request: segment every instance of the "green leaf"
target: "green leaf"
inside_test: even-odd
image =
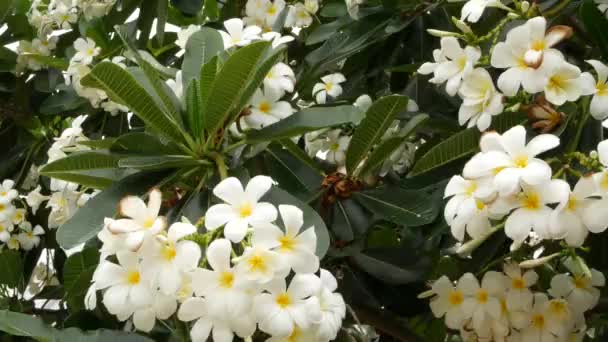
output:
[[[18,251],[6,249],[0,253],[0,268],[3,272],[0,272],[0,283],[9,287],[13,288],[18,286],[21,280],[21,276],[23,272],[23,261],[19,252]]]
[[[196,160],[189,156],[142,156],[138,157],[132,157],[122,158],[117,165],[124,168],[132,168],[142,170],[157,170],[171,168],[182,168],[184,167],[201,165],[201,161]]]
[[[93,149],[96,149],[109,150],[116,141],[116,138],[110,138],[109,137],[102,139],[98,140],[94,140],[78,141],[77,144],[90,147]]]
[[[407,97],[399,95],[391,95],[379,99],[373,103],[366,113],[364,118],[357,128],[351,140],[346,153],[346,166],[348,173],[358,175],[355,170],[373,147],[381,138],[389,127],[393,122],[398,113],[406,108],[408,101]]]
[[[75,312],[84,307],[84,297],[90,285],[93,274],[99,262],[99,252],[96,247],[91,247],[71,255],[66,261],[63,268],[63,284],[65,289],[67,301],[72,311]]]
[[[217,30],[207,27],[203,27],[198,31],[193,33],[187,41],[186,48],[182,65],[182,78],[184,90],[185,88],[186,90],[192,79],[198,79],[200,76],[202,66],[208,63],[212,58],[217,56],[219,53],[224,51],[224,45],[222,37]]]
[[[302,210],[304,214],[304,223],[302,230],[307,229],[310,227],[314,226],[317,239],[317,245],[316,254],[319,258],[323,258],[329,248],[330,240],[326,225],[323,220],[316,211],[306,204],[290,194],[276,186],[274,186],[263,198],[263,200],[277,205],[283,204],[287,204],[296,206]]]
[[[356,254],[351,257],[353,262],[363,270],[378,279],[388,284],[397,285],[408,284],[426,279],[426,276],[432,266],[432,259],[414,249],[403,246],[395,247],[373,248]]]
[[[392,186],[382,186],[372,190],[353,193],[353,197],[364,206],[373,213],[384,219],[400,225],[404,225],[412,227],[424,225],[433,222],[438,214],[439,206],[439,200],[425,190],[419,190],[411,191]]]
[[[270,47],[270,42],[256,42],[238,50],[226,61],[213,82],[209,94],[209,98],[214,100],[208,103],[205,108],[206,123],[208,131],[210,135],[208,139],[215,137],[215,133],[234,117],[242,109],[237,107],[250,81],[256,73],[256,67],[264,52]]]
[[[4,18],[12,11],[13,7],[13,1],[7,0],[5,1],[0,2],[0,23],[2,23],[4,22]]]
[[[295,157],[305,164],[313,170],[316,170],[319,174],[323,174],[324,170],[301,148],[295,143],[289,139],[283,139],[278,142]]]
[[[318,191],[321,185],[323,178],[316,169],[311,169],[307,164],[303,163],[289,152],[278,148],[275,147],[267,149],[267,159],[269,170],[269,174],[286,190],[291,194],[304,201],[308,200],[314,192]]]
[[[346,199],[342,200],[336,201],[332,209],[332,219],[330,229],[337,239],[349,242],[366,233],[371,223],[371,217],[360,204],[351,199]]]
[[[118,342],[152,342],[153,340],[141,335],[119,331],[115,331],[104,329],[100,329],[88,332],[84,332],[75,328],[70,328],[62,330],[56,329],[45,324],[40,318],[25,314],[4,310],[0,310],[0,330],[10,335],[15,336],[27,337],[37,341],[45,342],[49,341],[74,342],[105,342],[109,341]]]
[[[375,147],[366,160],[359,173],[364,176],[380,167],[383,163],[405,140],[414,130],[418,126],[423,122],[427,120],[429,116],[426,114],[419,114],[411,119],[400,131],[398,136],[389,138],[382,142],[376,147]]]
[[[42,103],[39,110],[41,114],[54,115],[74,110],[84,105],[88,104],[88,100],[80,96],[71,88],[64,91],[61,91],[57,93],[54,93],[47,97]]]
[[[165,30],[165,26],[167,21],[168,15],[169,0],[158,0],[157,7],[157,12],[156,35],[156,39],[159,45],[163,45],[164,36]]]
[[[157,104],[150,94],[148,94],[129,72],[110,62],[101,62],[93,68],[94,69],[81,80],[81,84],[88,87],[98,88],[104,90],[113,101],[126,105],[135,114],[151,128],[176,142],[184,142],[184,137],[177,123],[172,119],[170,115],[162,110]]]
[[[200,137],[203,130],[204,115],[203,110],[203,101],[201,92],[201,88],[199,80],[195,78],[191,80],[186,93],[186,116],[189,127],[194,137]]]
[[[47,66],[56,68],[62,70],[67,70],[68,66],[69,66],[69,62],[64,59],[50,56],[46,56],[37,54],[24,54],[27,58],[31,58]]]
[[[215,56],[208,62],[203,65],[200,71],[200,87],[203,109],[206,105],[208,100],[211,87],[216,76],[218,65],[218,58],[219,57]],[[207,127],[204,123],[204,116],[203,119],[203,127]]]
[[[449,163],[477,152],[479,148],[478,146],[481,134],[476,126],[457,133],[444,140],[430,149],[417,161],[408,177],[410,177],[427,172],[445,165]],[[502,133],[512,127],[522,123],[526,120],[525,116],[520,113],[512,113],[508,112],[495,117],[491,126],[493,130]]]
[[[96,235],[103,228],[103,222],[105,217],[113,217],[116,213],[117,205],[122,198],[127,195],[139,195],[145,193],[161,179],[167,173],[155,173],[142,172],[129,176],[114,184],[88,201],[85,206],[79,209],[67,222],[60,226],[57,232],[57,240],[62,248],[68,249],[85,242]]]
[[[584,25],[587,32],[597,44],[601,51],[604,58],[608,58],[608,20],[602,12],[598,8],[596,3],[592,0],[584,0],[582,4],[580,5],[579,16]]]
[[[117,137],[110,150],[114,152],[141,155],[156,155],[179,154],[181,150],[169,142],[161,141],[157,136],[143,132],[131,132]]]
[[[118,162],[122,156],[100,151],[88,151],[86,152],[80,152],[71,154],[64,158],[52,162],[42,167],[40,171],[42,175],[71,182],[75,182],[83,185],[100,189],[107,187],[116,181],[124,177],[128,172],[125,170],[119,170]]]
[[[303,109],[286,118],[281,120],[276,123],[263,128],[259,130],[253,130],[247,133],[246,139],[250,142],[258,142],[278,140],[300,135],[323,128],[335,126],[347,123],[357,123],[362,119],[364,114],[361,110],[354,106],[348,105],[343,106],[329,107],[313,107]]]

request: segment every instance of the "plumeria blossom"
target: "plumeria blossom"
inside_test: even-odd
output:
[[[261,284],[269,282],[277,276],[283,276],[288,273],[289,269],[286,268],[284,263],[280,259],[280,255],[275,251],[259,247],[246,247],[245,250],[241,256],[235,259],[236,263],[235,270],[249,280],[260,283]]]
[[[494,84],[490,75],[485,69],[477,68],[464,77],[464,80],[458,92],[463,101],[459,111],[459,124],[463,125],[468,122],[467,127],[477,126],[480,131],[484,131],[489,128],[493,116],[501,114],[504,107],[502,102],[503,98],[502,94],[496,91]]]
[[[21,246],[25,250],[30,250],[35,247],[40,243],[40,235],[43,235],[45,233],[43,228],[39,225],[36,225],[33,229],[31,225],[32,224],[28,224],[19,226],[22,232],[18,234],[17,238]]]
[[[282,94],[274,88],[263,88],[265,90],[257,89],[253,95],[251,101],[250,114],[245,116],[244,119],[248,126],[257,129],[263,128],[289,116],[295,112],[288,101],[280,101]]]
[[[161,292],[152,293],[152,303],[145,307],[136,310],[133,314],[133,323],[136,329],[145,332],[150,332],[153,328],[157,319],[162,320],[168,319],[177,309],[177,302],[174,296],[167,295]]]
[[[344,165],[346,156],[346,151],[350,142],[351,138],[350,136],[345,136],[341,135],[341,130],[337,129],[331,131],[326,134],[326,138],[320,147],[320,149],[327,152],[326,156],[326,160],[330,163],[335,164],[339,166]]]
[[[129,217],[112,221],[107,227],[113,234],[126,234],[125,242],[130,250],[135,251],[141,247],[145,239],[160,232],[166,228],[166,220],[163,216],[158,216],[161,205],[161,192],[157,189],[153,189],[148,196],[148,203],[146,206],[145,202],[138,197],[133,196],[129,196],[122,199],[119,205],[119,209],[122,216]]]
[[[458,283],[458,287],[463,291],[465,298],[462,304],[462,310],[465,316],[472,318],[472,325],[476,330],[480,331],[487,317],[498,319],[501,315],[501,310],[500,297],[504,291],[504,275],[498,272],[491,272],[485,274],[480,285],[478,281],[473,274],[468,273],[461,277]]]
[[[510,30],[507,34],[505,42],[499,42],[492,51],[491,64],[494,68],[508,69],[500,75],[497,83],[500,90],[507,96],[514,96],[521,86],[526,92],[533,93],[541,92],[547,83],[546,69],[554,67],[562,62],[563,58],[560,52],[552,47],[572,35],[572,29],[566,26],[555,26],[546,31],[546,21],[544,17],[536,17],[529,20],[524,24]]]
[[[193,270],[197,267],[201,254],[200,247],[194,242],[180,239],[196,232],[196,227],[190,224],[178,222],[171,225],[166,236],[160,235],[156,236],[157,243],[150,248],[153,250],[144,252],[152,255],[147,256],[143,264],[146,269],[154,270],[157,282],[162,292],[167,295],[172,295],[181,287],[182,274]]]
[[[260,200],[270,189],[273,183],[272,178],[265,176],[256,176],[249,181],[245,189],[237,178],[233,177],[226,178],[213,189],[213,194],[225,202],[225,203],[214,205],[208,209],[205,219],[205,227],[209,230],[213,230],[225,225],[224,230],[225,237],[236,243],[240,242],[245,236],[250,225],[257,225],[269,223],[275,220],[277,216],[276,208],[272,204],[265,202],[260,202]]]
[[[321,318],[316,329],[319,340],[330,341],[335,339],[341,327],[342,322],[346,314],[346,306],[343,298],[340,294],[335,292],[338,286],[336,279],[330,272],[324,269],[320,269],[320,277],[321,285],[319,291],[316,295],[319,302],[321,313]]]
[[[262,31],[260,27],[254,26],[249,26],[244,29],[244,24],[242,20],[238,18],[234,18],[228,20],[224,22],[224,26],[227,31],[218,31],[222,36],[224,43],[225,50],[234,46],[244,46],[250,44],[254,40],[261,39],[260,35]]]
[[[608,66],[597,60],[587,60],[586,62],[590,64],[594,69],[597,75],[597,82],[589,72],[585,72],[581,76],[584,90],[583,95],[593,94],[593,97],[590,104],[589,111],[594,118],[598,120],[602,120],[608,117]]]
[[[596,305],[600,297],[600,290],[597,288],[605,286],[605,276],[600,272],[594,269],[590,269],[591,276],[587,275],[573,267],[568,267],[572,270],[572,275],[560,274],[554,277],[551,282],[551,287],[548,293],[557,298],[563,298],[568,301],[575,312],[583,312],[592,308]]]
[[[481,56],[481,51],[476,47],[468,46],[463,49],[456,38],[452,37],[445,37],[441,39],[441,49],[433,52],[435,63],[424,63],[417,71],[422,74],[429,74],[433,73],[434,77],[428,81],[435,84],[442,84],[446,81],[446,92],[451,96],[455,96],[460,87],[462,79],[469,74],[477,63]]]
[[[286,5],[284,0],[275,0],[268,3],[265,9],[264,24],[264,29],[271,30],[277,19],[281,13],[285,8]]]
[[[277,226],[271,223],[267,223],[262,225],[255,225],[252,240],[253,245],[274,250],[280,255],[280,259],[284,261],[296,273],[312,273],[317,271],[319,267],[319,261],[315,254],[316,246],[316,236],[314,227],[304,227],[303,211],[296,207],[291,205],[280,205],[279,210],[285,230],[282,230]]]
[[[507,277],[507,288],[505,300],[505,304],[509,310],[522,310],[526,311],[532,306],[533,300],[533,294],[530,289],[531,286],[535,285],[538,280],[538,276],[536,272],[532,270],[523,271],[516,263],[511,262],[504,265],[503,270]]]
[[[522,326],[520,326],[522,337],[521,335],[522,341],[536,341],[540,342],[549,341],[555,341],[555,335],[562,335],[564,330],[561,320],[552,319],[549,311],[550,303],[546,294],[542,293],[534,293],[534,303],[530,313],[527,314],[527,319],[523,320]]]
[[[290,42],[295,40],[294,36],[290,35],[283,35],[278,32],[270,31],[268,32],[264,32],[261,36],[262,40],[271,42],[271,47],[274,49],[283,44],[286,44]]]
[[[604,167],[604,171],[593,174],[593,178],[596,191],[593,193],[598,195],[602,198],[587,205],[583,212],[582,218],[585,225],[590,232],[598,233],[605,231],[608,226],[608,213],[603,209],[608,203],[608,139],[599,143],[597,149],[599,160]]]
[[[85,39],[79,37],[74,43],[74,48],[76,49],[76,53],[72,59],[86,65],[92,63],[94,57],[100,53],[101,49],[98,47],[96,47],[95,41],[89,38]]]
[[[286,92],[290,93],[294,91],[295,79],[295,75],[292,69],[286,64],[281,62],[273,66],[265,77],[264,80],[264,89],[272,89],[277,92],[283,94]]]
[[[459,329],[466,318],[462,306],[465,299],[464,291],[460,283],[455,287],[452,283],[446,276],[442,276],[432,284],[431,292],[433,296],[430,302],[430,307],[435,317],[440,318],[445,316],[445,323],[448,328],[453,329]]]
[[[336,73],[328,75],[321,77],[322,83],[315,84],[312,91],[317,103],[322,104],[326,103],[328,94],[333,100],[342,94],[343,90],[340,84],[346,81],[346,78],[340,73]]]
[[[11,236],[10,232],[13,230],[13,226],[11,222],[9,221],[4,221],[0,220],[0,241],[6,243],[8,242],[11,237]]]
[[[3,203],[8,203],[17,198],[18,194],[17,190],[13,189],[14,185],[15,184],[13,180],[9,179],[4,179],[6,180],[3,180],[0,186],[0,202]]]
[[[265,285],[264,287],[267,292],[256,296],[254,308],[256,317],[259,323],[259,329],[272,335],[281,336],[287,336],[291,335],[296,326],[306,330],[313,324],[320,323],[322,316],[320,309],[319,299],[313,295],[319,291],[320,281],[315,275],[309,274],[297,274],[291,281],[288,288],[284,279],[276,279]]]
[[[501,135],[494,133],[485,134],[480,141],[482,152],[475,156],[465,165],[464,172],[465,177],[476,178],[495,173],[494,185],[501,195],[513,194],[517,192],[522,181],[530,185],[537,185],[551,179],[551,169],[543,160],[536,158],[536,156],[559,145],[559,138],[550,134],[542,134],[535,137],[526,144],[526,129],[522,126],[515,126]],[[491,146],[485,153],[483,145]]]
[[[462,7],[461,14],[461,20],[466,20],[472,23],[478,22],[487,7],[494,7],[503,8],[509,10],[509,8],[502,4],[500,0],[470,0]],[[449,2],[464,1],[466,0],[449,0]]]
[[[549,68],[547,75],[548,81],[544,88],[544,92],[546,100],[557,106],[562,105],[568,101],[571,102],[575,101],[583,94],[584,86],[582,82],[580,69],[576,66],[563,61],[562,62]]]

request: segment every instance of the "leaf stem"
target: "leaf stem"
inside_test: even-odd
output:
[[[222,180],[227,178],[228,177],[226,164],[225,165],[224,159],[222,155],[216,152],[211,152],[208,154],[211,159],[213,159],[217,167],[219,173]]]

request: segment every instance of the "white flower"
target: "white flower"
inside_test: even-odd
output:
[[[153,328],[157,319],[162,320],[168,319],[177,309],[177,302],[175,297],[166,295],[161,292],[152,293],[152,303],[146,307],[135,310],[133,314],[133,322],[136,329],[145,332],[150,332]]]
[[[96,290],[102,290],[106,289],[103,295],[103,303],[110,313],[124,317],[129,317],[131,313],[140,308],[143,308],[151,304],[154,298],[153,293],[149,286],[149,282],[136,254],[131,252],[118,252],[117,257],[119,264],[115,264],[108,261],[102,261],[94,273],[93,278],[94,285]]]
[[[487,317],[495,319],[499,319],[501,315],[501,307],[500,298],[505,291],[504,275],[498,272],[490,271],[485,274],[480,285],[478,281],[473,274],[469,273],[462,276],[458,283],[458,287],[462,290],[465,297],[462,306],[462,310],[465,316],[472,318],[472,325],[476,331],[481,331],[484,323]]]
[[[21,246],[24,250],[30,250],[35,247],[40,243],[40,238],[39,236],[45,233],[43,229],[40,225],[36,225],[32,230],[31,224],[23,225],[19,228],[23,231],[17,235],[17,239],[18,239]]]
[[[445,323],[448,328],[453,329],[459,329],[466,318],[462,309],[462,305],[465,299],[464,293],[459,281],[456,288],[446,276],[443,276],[435,281],[432,286],[431,291],[434,296],[430,302],[430,308],[435,317],[440,318],[445,315]],[[460,278],[463,279],[464,276]]]
[[[489,128],[493,116],[501,114],[504,107],[502,102],[503,98],[502,94],[496,91],[493,81],[489,73],[485,69],[477,68],[464,77],[462,85],[459,90],[459,94],[463,101],[459,111],[459,124],[463,125],[468,121],[467,127],[472,127],[476,125],[480,131],[484,131]]]
[[[521,329],[521,335],[522,341],[528,342],[535,342],[556,341],[555,335],[561,335],[563,332],[562,322],[554,320],[549,314],[549,307],[550,303],[545,293],[534,293],[534,303],[531,311],[525,314],[525,318],[522,323],[518,328]]]
[[[75,191],[73,186],[65,186],[62,190],[52,193],[51,197],[47,203],[46,207],[51,209],[48,219],[48,228],[57,228],[73,216],[77,209],[76,203],[79,196],[79,193]]]
[[[99,54],[101,50],[99,47],[96,47],[95,41],[89,38],[84,39],[79,37],[74,43],[74,47],[76,50],[76,54],[72,58],[73,61],[79,62],[86,65],[93,63],[93,58]]]
[[[244,29],[244,24],[242,20],[238,18],[234,18],[228,20],[224,22],[224,26],[227,32],[219,30],[220,35],[221,34],[224,41],[224,48],[227,49],[234,46],[244,46],[250,44],[254,40],[261,39],[260,34],[262,31],[260,27],[254,26],[249,26]]]
[[[250,128],[259,129],[275,123],[289,116],[295,112],[288,101],[280,101],[282,94],[273,88],[264,88],[264,91],[257,89],[253,95],[251,101],[251,113],[243,118]]]
[[[591,278],[580,271],[573,272],[572,276],[565,274],[559,274],[553,277],[551,281],[551,287],[548,292],[554,297],[566,299],[570,304],[573,311],[579,313],[586,311],[594,307],[597,303],[600,297],[600,290],[596,287],[603,287],[605,284],[605,278],[603,274],[595,269],[591,269]],[[574,267],[569,268],[574,269]]]
[[[13,227],[12,223],[9,221],[0,221],[0,241],[6,243],[11,238],[10,231],[12,231]]]
[[[285,8],[285,0],[275,0],[271,3],[268,3],[265,9],[265,18],[264,16],[265,21],[264,28],[271,30],[278,17]]]
[[[278,32],[271,31],[269,32],[264,32],[261,37],[262,40],[271,42],[271,47],[274,49],[283,44],[285,44],[295,40],[295,38],[291,35],[287,35],[283,36],[282,34]]]
[[[284,227],[284,231],[275,225],[271,223],[260,225],[255,225],[252,240],[253,246],[265,248],[274,249],[280,256],[281,260],[291,267],[297,273],[312,273],[317,271],[319,267],[319,261],[315,254],[316,246],[316,235],[313,227],[308,227],[301,231],[302,227],[304,223],[302,210],[292,205],[280,205],[279,210]]]
[[[596,173],[592,176],[595,184],[595,191],[592,193],[601,196],[601,199],[593,201],[584,209],[582,216],[583,221],[585,225],[590,232],[597,233],[603,232],[608,226],[608,211],[604,210],[608,204],[608,139],[599,143],[597,149],[599,157],[599,160],[605,168],[603,172]]]
[[[120,251],[128,251],[128,247],[126,246],[124,237],[120,234],[115,234],[110,231],[108,227],[114,220],[110,218],[105,218],[103,227],[97,235],[97,238],[101,241],[102,245],[100,249],[100,260],[105,260],[108,256],[113,255]]]
[[[264,176],[256,176],[249,181],[244,190],[241,183],[236,177],[230,177],[225,179],[216,186],[213,191],[214,195],[223,200],[225,203],[214,205],[208,209],[205,218],[205,227],[209,230],[214,230],[225,224],[223,236],[236,243],[240,242],[245,236],[249,225],[270,223],[275,220],[277,216],[276,208],[272,204],[265,202],[259,202],[262,197],[268,192],[274,182],[270,177]]]
[[[568,101],[572,102],[577,100],[582,95],[584,85],[581,81],[581,72],[578,67],[569,63],[564,61],[553,66],[547,71],[548,81],[544,88],[545,96],[546,99],[553,104],[559,106]]]
[[[359,6],[367,1],[365,0],[345,0],[348,12],[351,17],[356,20],[359,19]]]
[[[286,21],[286,26],[305,27],[311,25],[313,21],[313,17],[306,6],[302,3],[297,3],[293,6],[290,6],[289,11],[288,17]]]
[[[339,166],[344,165],[346,156],[346,150],[350,142],[351,138],[350,136],[341,136],[341,130],[337,129],[331,131],[327,133],[326,138],[322,145],[321,149],[327,152],[326,158],[327,162],[338,165]]]
[[[181,305],[177,314],[179,320],[187,322],[196,320],[190,331],[190,336],[193,342],[203,342],[208,340],[209,335],[212,335],[212,340],[218,342],[229,342],[233,341],[234,333],[243,338],[250,336],[255,332],[256,327],[256,323],[253,319],[252,315],[246,314],[230,320],[225,320],[214,316],[209,312],[208,301],[202,298],[195,297],[185,300]]]
[[[264,89],[272,89],[282,94],[286,92],[290,93],[293,92],[295,83],[295,75],[292,69],[286,64],[281,62],[273,66],[265,77],[264,80]]]
[[[207,311],[211,316],[223,319],[223,323],[228,326],[231,319],[237,319],[251,311],[252,299],[249,293],[252,285],[242,274],[237,272],[230,264],[230,259],[232,250],[230,241],[223,239],[219,239],[212,242],[208,247],[206,254],[208,264],[211,266],[212,270],[199,268],[193,271],[192,276],[192,284],[195,294],[206,298]]]
[[[353,104],[355,106],[359,108],[363,111],[367,111],[371,106],[373,102],[370,96],[366,94],[363,94],[357,98]],[[409,106],[411,101],[412,103],[414,102],[410,100],[409,102],[408,100],[408,106]],[[409,112],[409,107],[408,110]]]
[[[336,279],[330,272],[324,269],[320,269],[320,275],[321,285],[319,293],[315,295],[319,301],[321,312],[321,319],[318,324],[317,331],[318,338],[323,341],[330,341],[335,339],[342,325],[342,322],[346,314],[346,306],[344,300],[340,294],[335,292],[338,286]]]
[[[54,36],[47,39],[45,39],[35,38],[32,42],[32,47],[38,51],[41,55],[50,55],[52,51],[56,48],[56,44],[58,40],[58,36]]]
[[[246,4],[245,11],[246,17],[242,20],[248,25],[255,25],[261,27],[265,26],[266,10],[271,6],[270,0],[248,0]]]
[[[519,190],[520,180],[532,185],[536,185],[551,179],[551,168],[542,160],[534,157],[559,145],[559,138],[550,134],[542,134],[535,137],[526,145],[526,129],[522,126],[515,126],[501,135],[494,133],[485,134],[480,141],[482,152],[472,158],[465,166],[463,174],[468,178],[478,178],[495,172],[494,185],[501,195],[513,194]],[[483,145],[493,145],[491,150],[483,152]]]
[[[255,297],[254,304],[254,311],[259,324],[259,329],[269,334],[279,336],[288,336],[293,332],[295,325],[303,329],[308,329],[311,324],[319,323],[322,317],[318,298],[313,295],[319,291],[320,281],[315,275],[309,274],[296,274],[287,288],[285,279],[278,278],[265,285],[266,292]]]
[[[192,24],[185,28],[181,28],[179,32],[177,32],[177,38],[175,42],[175,44],[181,48],[181,49],[185,49],[188,41],[191,36],[196,32],[200,30],[200,26]]]
[[[17,198],[18,194],[17,190],[13,189],[15,182],[10,179],[5,179],[0,186],[0,202],[3,203],[8,203]]]
[[[52,17],[58,27],[62,29],[67,30],[71,29],[71,24],[76,23],[78,19],[77,13],[68,6],[63,3],[59,2],[52,12],[48,12],[52,15]]]
[[[196,232],[196,227],[190,224],[178,222],[173,224],[169,227],[167,236],[157,236],[157,243],[152,247],[153,251],[147,251],[144,255],[143,267],[153,271],[156,282],[163,293],[167,295],[172,295],[176,293],[181,286],[182,278],[182,273],[194,270],[198,265],[201,254],[200,248],[195,242],[185,240],[179,241],[184,237],[192,234]]]
[[[497,83],[499,88],[506,96],[514,96],[522,85],[525,92],[534,93],[542,91],[547,82],[546,69],[560,63],[563,59],[561,53],[552,47],[572,34],[572,30],[565,26],[554,26],[546,32],[546,21],[544,17],[536,17],[529,20],[524,24],[510,30],[507,35],[505,42],[499,42],[493,50],[491,58],[491,65],[496,68],[508,69],[500,75]]]
[[[68,146],[73,145],[80,141],[84,138],[83,132],[82,125],[87,119],[88,115],[80,115],[72,120],[70,127],[62,131],[61,136],[55,139],[56,143],[63,148]]]
[[[508,309],[512,311],[518,310],[527,311],[532,307],[533,299],[533,294],[529,288],[537,283],[538,276],[534,270],[528,270],[522,273],[522,269],[515,263],[510,262],[504,264],[504,272],[508,278],[506,295],[505,299],[505,303]]]
[[[174,92],[175,96],[179,99],[181,99],[183,95],[183,85],[182,76],[182,72],[181,70],[176,73],[176,75],[175,79],[169,79],[165,81],[168,87]]]
[[[462,7],[461,14],[461,20],[466,20],[472,23],[478,22],[482,15],[486,7],[493,7],[504,8],[509,9],[502,4],[500,0],[470,0]],[[451,0],[448,2],[461,1],[463,0]]]
[[[23,223],[25,223],[26,209],[22,208],[18,208],[20,209],[15,209],[15,210],[12,217],[12,223],[16,225]]]
[[[129,112],[129,108],[127,106],[111,101],[105,101],[101,103],[101,106],[103,110],[109,113],[113,116],[117,115],[120,112]]]
[[[582,73],[581,77],[583,84],[584,95],[592,94],[594,95],[591,101],[589,110],[593,117],[598,120],[602,120],[608,117],[608,67],[600,61],[594,60],[586,60],[595,70],[597,74],[597,83],[589,72]]]
[[[454,96],[459,90],[462,79],[471,72],[481,56],[481,52],[478,47],[468,46],[463,49],[455,37],[445,37],[441,39],[441,49],[433,52],[435,63],[424,63],[417,71],[422,74],[428,74],[433,73],[435,76],[428,81],[435,84],[441,84],[446,82],[446,91],[450,96]]]
[[[514,241],[512,248],[516,248],[518,244],[524,241],[532,229],[541,239],[553,239],[549,227],[549,220],[553,210],[546,204],[557,203],[564,200],[568,195],[568,187],[567,183],[561,180],[551,180],[533,187],[522,182],[522,192],[507,200],[511,202],[513,207],[518,208],[508,216],[505,225],[505,234]]]
[[[147,237],[157,234],[166,228],[166,220],[163,216],[158,216],[160,210],[162,198],[161,192],[157,189],[153,189],[148,196],[148,205],[145,204],[143,200],[135,196],[127,196],[120,201],[119,208],[120,214],[128,218],[113,220],[108,226],[109,231],[115,234],[124,234],[126,246],[133,251],[137,251],[142,245]]]
[[[254,247],[246,247],[242,255],[236,258],[235,270],[249,280],[265,284],[277,276],[285,276],[290,270],[285,268],[285,264],[280,260],[280,256],[277,252],[256,246]]]
[[[18,250],[20,246],[19,240],[18,240],[16,236],[13,235],[12,237],[11,235],[6,243],[7,247],[12,250]]]
[[[582,177],[578,181],[573,190],[556,208],[551,216],[549,228],[553,237],[558,239],[563,238],[571,246],[581,246],[588,234],[589,230],[585,222],[592,222],[594,227],[603,224],[597,210],[587,210],[597,201],[590,198],[596,191],[595,184],[592,177]]]
[[[345,77],[340,73],[336,73],[328,75],[321,77],[322,83],[315,84],[312,91],[317,103],[322,104],[326,103],[327,98],[328,94],[331,98],[336,98],[342,94],[343,90],[340,84],[346,81]]]

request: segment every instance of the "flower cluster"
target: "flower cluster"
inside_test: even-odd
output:
[[[530,342],[563,340],[582,341],[587,330],[584,313],[596,306],[601,292],[598,288],[605,285],[605,276],[594,268],[587,274],[572,267],[571,258],[564,263],[569,266],[570,272],[553,276],[548,291],[543,291],[537,282],[539,277],[534,270],[526,270],[513,263],[506,263],[502,272],[490,271],[484,274],[480,282],[472,273],[465,273],[455,284],[444,276],[434,282],[431,290],[424,295],[431,295],[430,308],[437,318],[445,317],[445,323],[448,328],[460,331],[463,341],[497,341]]]
[[[552,179],[552,169],[544,160],[537,158],[538,155],[559,145],[559,138],[549,134],[542,134],[535,137],[526,144],[526,132],[523,126],[515,126],[501,135],[494,132],[484,134],[480,142],[481,151],[465,165],[462,176],[454,176],[447,185],[444,197],[451,197],[445,208],[445,219],[450,226],[454,237],[460,241],[464,240],[466,233],[474,240],[483,241],[496,230],[492,226],[492,221],[500,220],[506,217],[504,226],[506,235],[513,240],[512,249],[518,248],[531,234],[540,239],[564,239],[571,246],[581,246],[589,232],[598,233],[604,231],[608,226],[606,214],[601,208],[606,205],[608,174],[606,170],[592,175],[581,177],[572,190],[566,181],[559,179]],[[598,147],[601,164],[608,167],[608,141],[603,141]]]
[[[10,249],[17,250],[17,249],[30,250],[35,247],[40,243],[40,235],[44,235],[44,230],[41,226],[37,225],[33,228],[31,223],[26,220],[27,208],[18,206],[24,206],[20,200],[18,191],[14,187],[14,180],[4,179],[0,185],[0,241],[3,245],[0,245],[0,251],[5,246]]]
[[[345,303],[337,292],[337,280],[327,271],[319,268],[319,258],[315,255],[316,237],[314,227],[304,227],[303,211],[292,205],[275,206],[260,200],[274,183],[268,176],[256,176],[249,181],[245,189],[237,178],[226,178],[214,188],[213,193],[224,202],[210,207],[204,218],[207,234],[198,234],[195,226],[187,222],[175,222],[168,227],[165,217],[159,215],[161,208],[161,193],[157,188],[149,192],[147,204],[138,197],[127,196],[119,204],[121,219],[106,218],[104,228],[97,236],[102,242],[100,263],[94,274],[91,286],[85,299],[88,308],[95,308],[97,291],[103,291],[103,303],[109,312],[124,321],[131,317],[136,328],[148,332],[154,327],[156,319],[164,320],[176,313],[179,320],[192,323],[190,334],[193,341],[206,341],[210,334],[214,341],[231,341],[235,335],[245,338],[251,336],[258,329],[272,336],[269,341],[303,340],[308,341],[328,341],[335,338],[345,314]]]
[[[546,19],[542,17],[534,17],[523,24],[512,29],[506,34],[506,40],[493,46],[490,56],[484,56],[477,40],[466,39],[471,45],[462,48],[458,39],[473,34],[469,27],[463,22],[454,20],[464,34],[430,30],[441,37],[441,49],[434,50],[434,62],[424,63],[417,71],[422,74],[433,74],[430,82],[436,84],[446,84],[445,89],[450,96],[458,95],[463,99],[459,112],[460,125],[477,126],[481,132],[489,128],[493,116],[501,114],[505,110],[504,98],[513,99],[512,105],[522,102],[518,95],[522,89],[525,94],[542,94],[544,99],[553,105],[558,106],[578,100],[582,96],[593,95],[591,113],[596,119],[605,119],[608,115],[608,104],[604,90],[608,73],[607,67],[599,61],[591,60],[587,62],[595,69],[598,76],[597,82],[589,72],[583,73],[579,67],[568,62],[555,46],[572,35],[572,28],[558,24],[548,29]],[[471,21],[477,21],[485,6],[493,5],[513,11],[498,1],[469,1],[463,8],[463,18],[467,18]],[[497,89],[489,72],[481,67],[488,61],[493,68],[504,69],[496,81]],[[512,13],[516,19],[519,15]]]
[[[47,196],[42,194],[40,184],[26,196],[26,201],[31,210],[35,214],[43,203],[47,202],[46,207],[51,209],[48,219],[48,227],[52,229],[58,227],[64,223],[74,215],[78,208],[82,207],[95,193],[88,193],[76,183],[66,181],[51,177],[50,184],[51,195]],[[81,126],[87,118],[86,114],[73,119],[70,127],[65,129],[55,140],[47,152],[48,159],[47,164],[65,157],[70,153],[89,150],[91,148],[78,143],[89,140],[84,134]]]

